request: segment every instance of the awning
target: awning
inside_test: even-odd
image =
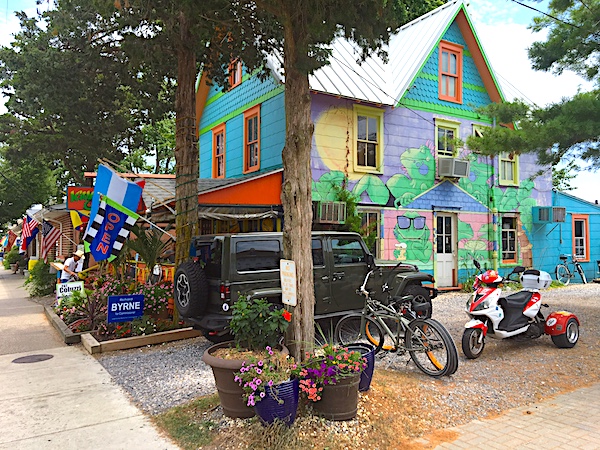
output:
[[[283,179],[283,168],[272,172],[241,178],[237,181],[199,193],[198,200],[198,204],[204,205],[281,205],[281,187]]]
[[[283,214],[281,210],[277,210],[269,206],[265,206],[249,208],[243,205],[219,206],[208,206],[200,205],[198,215],[199,219],[209,219],[226,221],[229,220],[259,220],[279,217]]]

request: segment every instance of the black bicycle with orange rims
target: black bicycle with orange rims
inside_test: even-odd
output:
[[[426,374],[434,377],[449,376],[456,372],[458,365],[458,354],[456,346],[448,331],[440,322],[430,318],[425,318],[429,304],[420,302],[411,295],[395,297],[386,292],[384,284],[383,290],[387,295],[385,300],[378,300],[373,297],[374,292],[367,290],[366,286],[374,270],[367,274],[362,285],[356,292],[365,296],[365,304],[361,313],[353,313],[343,317],[337,324],[334,331],[335,340],[344,346],[361,341],[375,346],[375,354],[381,351],[402,354],[408,353],[417,367]]]

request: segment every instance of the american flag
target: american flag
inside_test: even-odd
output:
[[[55,243],[61,235],[61,233],[58,229],[54,227],[47,221],[43,220],[42,232],[41,256],[46,263],[47,261],[47,257],[49,252],[53,247]]]
[[[39,226],[39,222],[33,218],[29,217],[30,216],[25,216],[22,226],[22,238],[29,238],[32,236],[33,230]]]

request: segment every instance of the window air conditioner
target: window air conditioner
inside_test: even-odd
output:
[[[561,222],[565,222],[566,218],[566,207],[558,207],[544,206],[542,207],[533,207],[532,210],[533,219],[533,223],[539,223],[541,224],[546,223]]]
[[[329,202],[316,202],[315,222],[325,224],[344,224],[346,219],[346,202],[327,201]]]
[[[468,177],[470,170],[470,162],[465,160],[461,160],[456,158],[442,157],[438,157],[438,175],[441,177]]]

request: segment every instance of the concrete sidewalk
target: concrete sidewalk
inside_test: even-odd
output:
[[[42,306],[29,300],[23,288],[23,277],[0,268],[0,387],[0,449],[128,449],[133,448],[156,449],[177,449],[178,447],[160,435],[146,416],[132,404],[120,387],[113,383],[110,376],[98,362],[78,346],[68,346],[63,343],[44,315]],[[26,362],[20,364],[19,359],[24,357]]]
[[[580,389],[534,404],[513,409],[494,419],[476,420],[462,426],[449,429],[458,433],[459,437],[453,441],[438,445],[436,449],[452,450],[481,448],[492,449],[542,449],[546,450],[570,448],[584,450],[600,449],[600,383]]]

